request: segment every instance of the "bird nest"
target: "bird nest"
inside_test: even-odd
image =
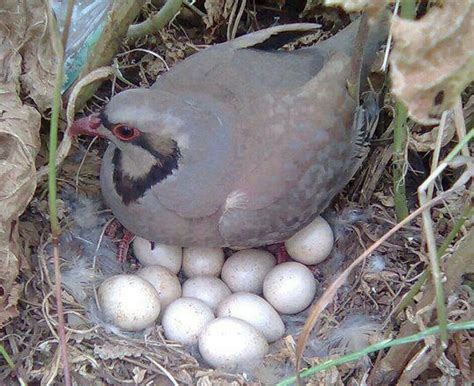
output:
[[[82,139],[74,144],[59,173],[59,214],[63,235],[61,239],[61,260],[64,283],[62,292],[70,363],[74,381],[78,384],[275,384],[283,378],[294,374],[296,341],[308,315],[307,311],[284,319],[287,328],[285,337],[273,345],[262,366],[251,372],[226,373],[206,367],[196,351],[165,339],[159,324],[143,333],[126,334],[106,325],[98,318],[90,288],[91,276],[136,271],[138,263],[132,258],[123,265],[115,263],[116,244],[102,234],[112,216],[101,202],[98,175],[104,144]],[[321,316],[309,339],[304,359],[311,366],[330,358],[356,351],[383,339],[407,333],[407,319],[420,328],[433,319],[430,307],[434,300],[434,287],[428,284],[415,296],[415,302],[398,314],[396,308],[417,282],[426,266],[425,241],[421,219],[417,218],[378,247],[350,276]],[[18,296],[18,315],[5,324],[0,342],[7,350],[15,366],[14,370],[0,361],[0,380],[8,384],[21,379],[29,383],[62,384],[62,365],[57,333],[57,310],[54,293],[54,281],[46,182],[41,179],[33,199],[20,219],[18,226],[20,249],[24,252],[18,281],[22,286]],[[353,260],[390,230],[397,222],[394,208],[391,170],[392,140],[385,135],[392,119],[393,100],[387,95],[369,157],[348,186],[334,201],[325,215],[335,231],[336,242],[331,256],[317,267],[316,276],[322,287],[315,300],[324,295],[324,291]],[[156,76],[210,42],[222,40],[225,34],[221,17],[211,28],[191,27],[179,19],[155,36],[139,40],[134,46],[123,45],[114,62],[120,74],[102,85],[84,109],[85,113],[98,111],[113,94],[128,88],[150,86]],[[414,380],[421,374],[422,382],[447,377],[446,368],[455,363],[454,370],[465,371],[467,333],[460,333],[446,352],[444,365],[416,362],[419,374],[404,372],[410,358],[409,351],[418,348],[413,344],[403,350],[390,349],[386,355],[375,355],[318,373],[309,378],[312,384],[352,384],[384,374],[383,366]],[[453,219],[461,217],[470,198],[468,190],[461,190],[431,211],[431,219],[437,240],[443,241],[453,228]],[[472,319],[469,289],[459,286],[463,269],[446,276],[445,288],[454,288],[448,301],[448,318],[453,321]],[[427,176],[432,150],[420,151],[411,145],[406,183],[409,206],[416,206],[416,188]],[[288,15],[266,6],[254,8],[246,6],[250,24],[269,25],[276,16],[291,20]],[[328,35],[332,34],[332,26],[345,24],[348,17],[329,11],[319,17]],[[463,228],[448,251],[446,259],[455,259],[463,267],[468,267],[467,258],[455,254],[467,231]],[[419,146],[424,128],[415,125],[412,129],[413,143]],[[37,158],[38,167],[47,163],[47,148],[43,146]],[[450,188],[458,174],[443,176],[442,185]],[[472,98],[465,96],[465,115],[472,114]],[[443,154],[453,147],[447,140]],[[94,262],[93,270],[83,261]],[[426,309],[421,309],[415,304],[426,304]],[[236,17],[230,10],[227,18]]]

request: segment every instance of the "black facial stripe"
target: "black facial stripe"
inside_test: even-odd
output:
[[[141,147],[146,150],[153,155],[153,156],[161,161],[163,157],[164,156],[155,149],[153,147],[148,139],[147,140],[146,134],[142,134],[135,139],[130,142],[134,144]],[[177,150],[179,156],[180,154],[179,149],[177,146],[176,142],[174,142],[174,146]]]
[[[172,174],[173,170],[178,170],[178,161],[181,156],[179,149],[176,144],[175,150],[168,156],[164,156],[156,151],[151,151],[144,147],[143,148],[151,153],[157,158],[157,162],[144,177],[133,178],[123,173],[122,160],[123,160],[122,153],[118,148],[115,149],[112,161],[114,166],[113,177],[113,181],[117,192],[121,197],[124,204],[127,205],[137,200],[145,194],[147,190],[167,177]]]
[[[112,126],[111,122],[108,120],[107,115],[106,115],[104,110],[103,110],[99,113],[99,117],[103,126],[110,130],[111,130]]]

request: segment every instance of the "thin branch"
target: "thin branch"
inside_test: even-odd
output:
[[[141,23],[132,25],[129,28],[127,34],[127,38],[134,40],[136,40],[148,34],[155,34],[168,24],[176,15],[180,11],[183,1],[184,0],[167,0],[164,6],[160,10],[159,12],[153,15],[145,21]]]
[[[466,135],[466,125],[463,113],[462,101],[461,96],[458,96],[457,100],[454,107],[454,119],[456,131],[457,131],[458,139],[460,142]],[[467,144],[462,148],[461,152],[464,156],[468,157],[470,156],[470,152]]]
[[[436,140],[435,147],[432,156],[431,173],[438,167],[440,154],[442,145],[442,140],[446,126],[448,111],[444,111],[441,118],[440,123],[438,127],[438,134]],[[435,184],[433,183],[428,187],[428,191],[427,196],[430,200],[433,196],[434,188]]]

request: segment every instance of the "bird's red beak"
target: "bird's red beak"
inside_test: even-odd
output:
[[[79,135],[83,135],[96,136],[103,137],[103,135],[99,134],[97,130],[101,124],[101,120],[98,114],[92,114],[92,115],[78,119],[72,124],[69,130],[70,137],[74,137]]]

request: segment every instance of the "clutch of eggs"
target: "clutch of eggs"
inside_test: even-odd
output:
[[[133,251],[142,266],[135,274],[117,275],[106,279],[100,286],[98,292],[98,304],[104,320],[124,331],[138,331],[154,326],[159,320],[167,339],[186,345],[197,346],[204,360],[214,368],[236,369],[256,366],[268,352],[270,344],[282,338],[285,333],[285,326],[279,314],[296,314],[306,309],[313,301],[319,284],[306,264],[316,264],[327,258],[333,246],[334,236],[329,225],[321,216],[315,220],[284,243],[288,253],[294,261],[277,264],[274,256],[267,251],[256,249],[240,250],[225,260],[222,248],[184,248],[153,243],[138,237],[134,240]],[[185,276],[185,281],[178,278],[180,272]]]

